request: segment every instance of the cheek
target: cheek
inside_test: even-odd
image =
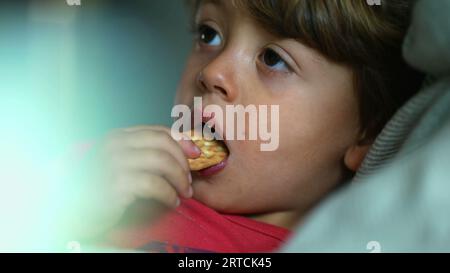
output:
[[[323,108],[314,104],[310,101],[297,99],[295,104],[289,103],[280,105],[280,143],[278,150],[260,158],[253,159],[261,174],[276,176],[266,186],[269,191],[277,186],[281,193],[277,202],[294,205],[301,201],[303,206],[310,204],[335,186],[342,179],[344,172],[342,161],[346,150],[355,140],[358,130],[358,121],[355,117],[355,105],[340,101],[331,103],[324,101],[320,104]],[[341,107],[342,102],[347,107]]]
[[[180,79],[176,93],[175,104],[180,104],[191,105],[193,102],[193,98],[196,94],[196,78],[199,70],[199,66],[195,60],[192,54],[188,59],[187,63],[183,72]]]
[[[354,142],[359,128],[358,109],[358,101],[351,87],[344,85],[340,88],[336,88],[326,85],[327,86],[300,90],[301,92],[293,93],[289,98],[283,100],[283,105],[280,106],[280,130],[281,138],[290,145],[295,141],[306,151],[320,151],[332,153],[340,152]]]

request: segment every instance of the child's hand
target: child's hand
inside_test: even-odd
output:
[[[107,192],[105,196],[109,196],[107,203],[108,211],[108,222],[116,222],[120,219],[127,208],[137,199],[146,199],[155,200],[169,207],[176,207],[180,201],[179,197],[190,198],[194,194],[191,186],[192,180],[188,164],[187,158],[195,158],[202,154],[192,141],[183,140],[178,142],[171,137],[170,129],[158,126],[141,126],[131,128],[117,130],[108,135],[102,144],[96,158],[101,167],[96,169],[100,172],[99,181]]]
[[[111,176],[113,191],[126,207],[137,198],[152,199],[157,200],[170,207],[176,207],[180,201],[179,197],[191,198],[193,194],[191,185],[192,179],[189,168],[187,158],[197,158],[201,152],[192,141],[175,141],[171,136],[170,129],[158,126],[140,126],[114,131],[106,140],[103,153],[105,157],[107,169]]]

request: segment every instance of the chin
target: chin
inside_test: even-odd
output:
[[[233,199],[227,197],[222,194],[215,194],[214,191],[204,191],[204,187],[196,190],[194,186],[194,199],[202,203],[208,207],[217,211],[221,213],[241,213],[240,209],[236,207],[238,203],[240,207],[241,205],[239,202]]]
[[[222,192],[222,194],[214,194],[214,192],[203,192],[199,189],[194,195],[194,199],[204,204],[210,208],[218,212],[226,214],[251,214],[259,212],[258,208],[254,207],[258,205],[253,202],[243,202],[241,199],[243,198],[236,198],[236,195],[230,194],[228,196],[224,196]],[[250,200],[248,197],[246,200]]]

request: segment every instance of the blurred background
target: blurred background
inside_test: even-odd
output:
[[[0,215],[4,224],[6,219],[10,225],[3,225],[0,236],[10,237],[8,232],[27,234],[27,225],[35,223],[30,214],[42,220],[42,216],[33,198],[40,200],[56,187],[43,178],[52,162],[73,144],[77,142],[96,138],[114,128],[131,126],[139,124],[170,124],[170,113],[175,91],[192,39],[189,30],[189,12],[183,0],[150,1],[146,0],[80,0],[81,5],[68,5],[79,1],[69,0],[1,0],[0,5],[0,118],[1,125],[0,144],[0,193]],[[10,245],[6,244],[6,248],[19,247],[16,240]],[[55,207],[54,203],[41,205]],[[47,213],[46,217],[53,217]]]
[[[0,54],[1,59],[0,72],[0,88],[3,100],[7,99],[9,103],[20,103],[13,107],[17,114],[37,110],[31,115],[35,119],[47,113],[39,122],[49,129],[62,129],[62,133],[77,134],[89,134],[102,132],[111,128],[143,123],[159,123],[168,124],[174,92],[188,52],[191,44],[188,13],[184,2],[180,0],[158,1],[136,0],[83,0],[80,6],[69,6],[65,0],[36,0],[32,1],[18,0],[2,0],[0,8]],[[77,130],[70,133],[66,130]]]

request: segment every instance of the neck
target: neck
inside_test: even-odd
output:
[[[305,213],[297,210],[293,210],[291,211],[285,211],[268,213],[248,216],[250,218],[262,222],[273,225],[285,228],[290,230],[296,227],[301,221]]]

